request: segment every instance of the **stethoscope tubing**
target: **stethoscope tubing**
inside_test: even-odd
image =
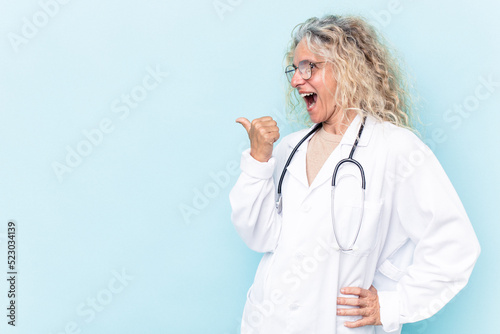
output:
[[[366,182],[364,170],[361,164],[353,158],[354,153],[358,145],[359,140],[362,134],[366,120],[366,115],[362,121],[356,138],[348,158],[340,160],[335,167],[332,177],[331,206],[331,211],[333,230],[336,242],[340,249],[344,252],[352,251],[359,235],[364,210],[362,211],[361,218],[354,241],[347,247],[343,247],[338,240],[337,233],[335,226],[334,205],[334,195],[338,170],[344,163],[352,163],[356,165],[361,173],[362,201],[363,203],[366,187]],[[299,141],[290,154],[284,167],[279,180],[277,192],[276,208],[279,215],[282,210],[282,184],[288,167],[293,157],[298,149],[308,138],[322,127],[322,123],[318,123]]]
[[[279,214],[282,210],[282,197],[281,193],[282,185],[287,169],[292,159],[296,152],[303,142],[318,130],[322,127],[322,123],[317,123],[311,131],[304,136],[294,148],[290,154],[281,174],[278,185],[278,193],[276,203],[276,208]]]
[[[351,150],[348,158],[343,159],[336,165],[332,178],[332,186],[334,187],[336,184],[336,178],[338,170],[343,163],[349,162],[354,163],[359,169],[361,174],[362,180],[362,188],[366,190],[366,182],[365,177],[364,170],[362,166],[357,160],[353,159],[353,156],[356,149],[358,145],[359,140],[363,131],[366,120],[366,117],[364,117],[359,129],[358,134]]]

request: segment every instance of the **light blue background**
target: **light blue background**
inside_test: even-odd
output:
[[[219,0],[231,8],[219,15],[212,0],[162,1],[117,0],[103,1],[68,1],[16,51],[11,42],[12,34],[22,35],[23,18],[43,20],[39,1],[0,0],[0,263],[6,276],[6,226],[9,218],[18,222],[18,310],[16,327],[6,326],[7,280],[0,280],[0,333],[62,333],[66,332],[99,333],[239,333],[239,320],[260,256],[244,246],[231,224],[228,194],[237,177],[234,171],[243,147],[248,146],[245,130],[233,120],[241,115],[251,119],[269,114],[277,119],[283,136],[299,127],[284,122],[284,86],[282,60],[292,27],[310,17],[333,13],[361,14],[380,28],[404,58],[420,95],[421,134],[433,149],[459,193],[481,243],[483,251],[467,287],[434,318],[404,327],[404,333],[493,333],[498,309],[499,198],[499,85],[459,124],[445,120],[446,110],[467,102],[481,84],[480,77],[500,83],[498,4],[487,0],[400,1],[397,7],[393,1],[310,1]],[[108,118],[113,130],[103,138],[71,173],[65,173],[60,183],[51,165],[55,162],[65,163],[68,146],[74,149],[86,139],[83,132],[98,128],[101,121]],[[114,112],[111,103],[141,86],[149,67],[169,74],[125,118]],[[91,320],[88,303],[93,297],[105,303]],[[122,270],[130,277],[122,286],[113,278]],[[447,137],[437,144],[431,134],[437,129]],[[188,216],[180,211],[195,204],[199,207]],[[219,184],[214,182],[213,175],[219,175]],[[203,200],[198,192],[210,194]]]

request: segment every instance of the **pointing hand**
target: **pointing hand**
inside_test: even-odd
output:
[[[276,122],[269,116],[259,118],[255,119],[251,122],[247,119],[243,117],[236,119],[236,122],[241,124],[247,130],[251,145],[251,149],[250,153],[253,158],[261,162],[266,162],[272,157],[273,144],[280,138],[279,129]]]

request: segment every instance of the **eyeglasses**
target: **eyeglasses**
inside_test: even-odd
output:
[[[325,63],[323,62],[319,62],[313,63],[307,60],[302,60],[304,61],[299,62],[298,67],[292,64],[287,66],[285,70],[285,73],[289,82],[291,82],[296,70],[298,69],[301,76],[304,80],[307,80],[311,78],[312,74],[312,68],[317,67],[316,64]]]

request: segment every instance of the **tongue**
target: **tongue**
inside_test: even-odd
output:
[[[316,101],[318,97],[318,95],[314,94],[307,97],[307,106],[308,108],[313,105],[313,104],[317,102]]]
[[[307,107],[309,107],[315,103],[317,99],[317,95],[315,94],[311,95],[313,96],[308,96],[306,97],[307,103]]]

